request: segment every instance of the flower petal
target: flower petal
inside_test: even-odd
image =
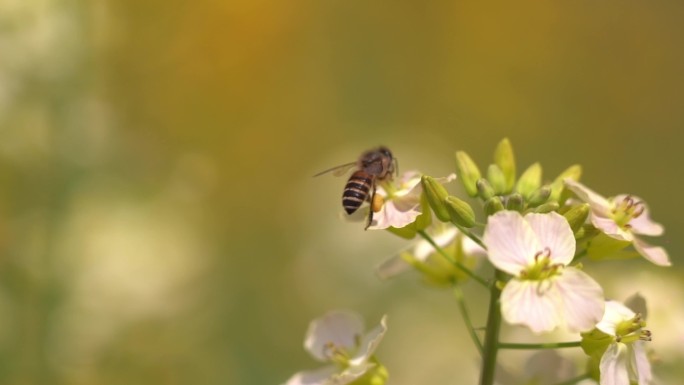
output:
[[[382,340],[387,329],[386,321],[388,316],[384,315],[381,320],[379,325],[364,335],[360,343],[358,352],[356,356],[349,361],[352,366],[359,366],[368,361],[375,351]]]
[[[421,213],[420,208],[419,199],[410,201],[401,201],[397,198],[390,201],[386,201],[378,213],[373,213],[373,224],[367,228],[373,230],[386,229],[390,227],[401,228],[413,223]]]
[[[642,235],[653,236],[659,236],[664,233],[664,229],[662,225],[654,221],[650,218],[650,214],[648,209],[646,205],[641,200],[644,210],[641,215],[631,220],[630,220],[629,224],[633,233]],[[639,199],[634,197],[632,198]]]
[[[600,362],[600,385],[630,385],[627,366],[628,360],[627,348],[625,344],[613,342],[607,349],[603,355]]]
[[[284,385],[326,385],[331,377],[337,370],[336,366],[331,365],[318,369],[309,371],[305,371],[299,372],[292,376]]]
[[[664,248],[656,246],[651,245],[642,240],[638,238],[634,238],[633,244],[637,252],[640,254],[646,259],[655,264],[661,266],[672,266],[667,252]]]
[[[501,309],[504,319],[511,324],[519,324],[527,326],[535,333],[547,332],[552,330],[562,323],[561,302],[556,292],[552,286],[546,286],[545,282],[535,281],[522,281],[514,278],[506,284],[501,295]]]
[[[652,373],[651,366],[645,351],[644,341],[635,341],[631,346],[632,355],[631,360],[631,366],[634,371],[636,371],[636,377],[639,385],[647,385],[651,383],[652,379]]]
[[[566,325],[568,330],[574,332],[581,332],[591,330],[601,320],[604,313],[604,297],[602,288],[595,280],[581,270],[571,267],[567,267],[562,272],[555,280],[556,287],[563,303],[563,313]]]
[[[632,319],[636,314],[630,309],[618,301],[611,301],[605,301],[605,310],[601,321],[597,323],[596,328],[605,333],[612,336],[616,336],[616,328],[618,324],[626,320]]]
[[[488,257],[492,264],[499,269],[516,276],[519,275],[520,271],[534,262],[534,257],[535,253],[541,250],[540,244],[530,226],[517,211],[501,211],[489,217],[488,222],[483,235],[483,241],[487,245]]]
[[[316,359],[320,361],[330,361],[330,345],[351,350],[356,348],[356,341],[362,334],[364,329],[363,320],[358,314],[347,311],[332,311],[312,321],[308,328],[304,343],[304,348]]]
[[[571,228],[566,219],[558,213],[552,212],[545,214],[527,214],[524,218],[529,224],[538,239],[542,249],[549,247],[551,254],[551,261],[555,263],[561,263],[566,265],[572,261],[575,253],[576,242]]]
[[[565,186],[582,200],[590,205],[592,211],[604,217],[608,217],[612,206],[609,200],[598,194],[584,185],[569,178],[564,180]]]
[[[622,228],[611,218],[596,215],[592,213],[591,220],[593,225],[607,235],[615,239],[631,242],[634,238],[631,232],[627,231]]]

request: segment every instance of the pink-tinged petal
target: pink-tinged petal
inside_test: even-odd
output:
[[[616,336],[616,329],[617,325],[626,320],[632,319],[636,314],[630,309],[618,301],[611,301],[605,301],[605,310],[602,319],[596,326],[597,329],[609,335]]]
[[[553,263],[560,263],[566,265],[572,261],[575,253],[576,243],[573,232],[565,218],[557,213],[553,212],[545,214],[527,214],[524,218],[529,224],[538,239],[542,249],[549,248],[551,252],[550,258]]]
[[[626,230],[622,228],[611,218],[604,217],[592,214],[591,219],[593,225],[600,230],[605,234],[615,239],[624,241],[631,242],[634,238],[631,232]]]
[[[320,361],[330,361],[330,345],[351,350],[356,348],[356,343],[364,331],[363,320],[358,314],[347,311],[332,311],[311,322],[307,331],[304,343],[304,348],[316,359]]]
[[[650,217],[650,212],[645,202],[638,197],[634,196],[629,196],[636,202],[640,202],[643,212],[637,217],[630,220],[628,224],[631,228],[631,231],[635,234],[639,234],[649,236],[659,236],[664,233],[664,229],[662,225],[654,221]],[[628,197],[625,195],[619,195],[614,198],[614,202],[619,202]]]
[[[598,194],[584,185],[569,178],[564,180],[565,186],[582,200],[590,205],[592,211],[604,217],[608,217],[612,206],[609,200]]]
[[[634,242],[632,243],[637,252],[643,257],[659,266],[671,266],[670,258],[666,251],[662,247],[649,244],[638,238],[634,238]]]
[[[292,376],[284,385],[323,385],[327,384],[329,380],[334,374],[337,370],[337,368],[331,365],[316,370],[306,371],[299,372]]]
[[[645,350],[644,341],[635,341],[631,346],[632,355],[631,360],[631,368],[636,371],[634,379],[637,380],[638,385],[649,385],[652,380],[652,372],[650,363]]]
[[[588,275],[582,271],[572,267],[568,267],[563,270],[560,275],[555,280],[556,287],[563,302],[563,312],[566,325],[568,330],[572,332],[582,332],[590,330],[600,321],[604,313],[604,298],[603,291],[600,285]]]
[[[671,266],[671,263],[668,254],[664,248],[656,246],[651,245],[642,240],[638,238],[634,238],[633,244],[637,252],[643,256],[644,258],[657,265],[662,266]]]
[[[387,317],[385,314],[382,318],[379,325],[369,332],[364,335],[359,345],[359,350],[356,356],[349,361],[352,366],[359,366],[368,361],[375,351],[382,340],[387,329]]]
[[[534,256],[541,248],[536,236],[529,225],[518,212],[512,211],[501,211],[489,217],[487,225],[484,232],[483,239],[488,251],[488,257],[491,263],[499,269],[516,276],[518,276],[521,270],[534,263]]]
[[[630,385],[628,370],[628,356],[627,348],[624,344],[613,342],[607,349],[603,355],[600,362],[600,385]]]
[[[402,201],[394,200],[388,201],[384,204],[379,212],[373,214],[373,224],[367,228],[373,230],[386,229],[390,227],[401,228],[415,221],[417,217],[421,214],[419,200],[415,200],[414,202]]]
[[[501,309],[503,317],[508,323],[515,324],[524,325],[530,328],[533,332],[538,333],[551,331],[562,324],[561,302],[555,289],[550,282],[530,281],[521,281],[514,278],[507,283],[502,292],[501,297]]]

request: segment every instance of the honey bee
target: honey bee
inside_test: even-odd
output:
[[[350,215],[357,211],[364,201],[368,200],[371,206],[367,220],[366,229],[372,224],[373,213],[380,211],[382,205],[381,196],[376,196],[376,185],[378,181],[391,180],[394,174],[398,172],[398,162],[387,147],[382,146],[366,151],[361,155],[357,161],[337,166],[314,175],[314,177],[331,172],[336,176],[340,176],[346,174],[352,167],[356,166],[356,170],[350,176],[345,186],[342,197],[342,204],[346,213]]]

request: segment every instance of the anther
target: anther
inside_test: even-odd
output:
[[[635,210],[633,214],[632,215],[633,218],[636,218],[642,215],[645,209],[643,204],[641,203],[643,202],[639,202],[635,204]]]

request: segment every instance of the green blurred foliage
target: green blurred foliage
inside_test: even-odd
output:
[[[550,176],[577,162],[584,166],[584,182],[606,195],[628,192],[644,197],[668,232],[658,241],[669,249],[675,267],[665,271],[638,260],[622,263],[619,277],[609,261],[587,267],[612,298],[623,299],[638,290],[650,301],[657,374],[666,381],[681,378],[684,352],[671,341],[683,341],[681,241],[684,225],[675,197],[683,184],[676,169],[683,163],[684,83],[684,3],[677,1],[554,1],[550,2],[386,1],[159,1],[4,0],[0,2],[0,260],[0,384],[278,384],[298,370],[317,366],[300,347],[308,321],[332,308],[349,307],[366,315],[369,325],[389,313],[389,332],[379,352],[394,384],[473,383],[477,375],[476,357],[449,293],[421,287],[417,274],[382,283],[374,277],[373,267],[409,244],[386,233],[363,231],[362,224],[339,220],[342,179],[309,177],[327,167],[352,161],[365,149],[382,143],[393,149],[403,170],[418,169],[438,177],[454,171],[453,151],[466,150],[484,170],[499,139],[511,138],[520,170],[539,160]],[[483,322],[483,293],[468,285],[476,321]],[[502,354],[503,362],[513,368],[523,355]],[[510,328],[506,338],[529,338],[521,330]]]

